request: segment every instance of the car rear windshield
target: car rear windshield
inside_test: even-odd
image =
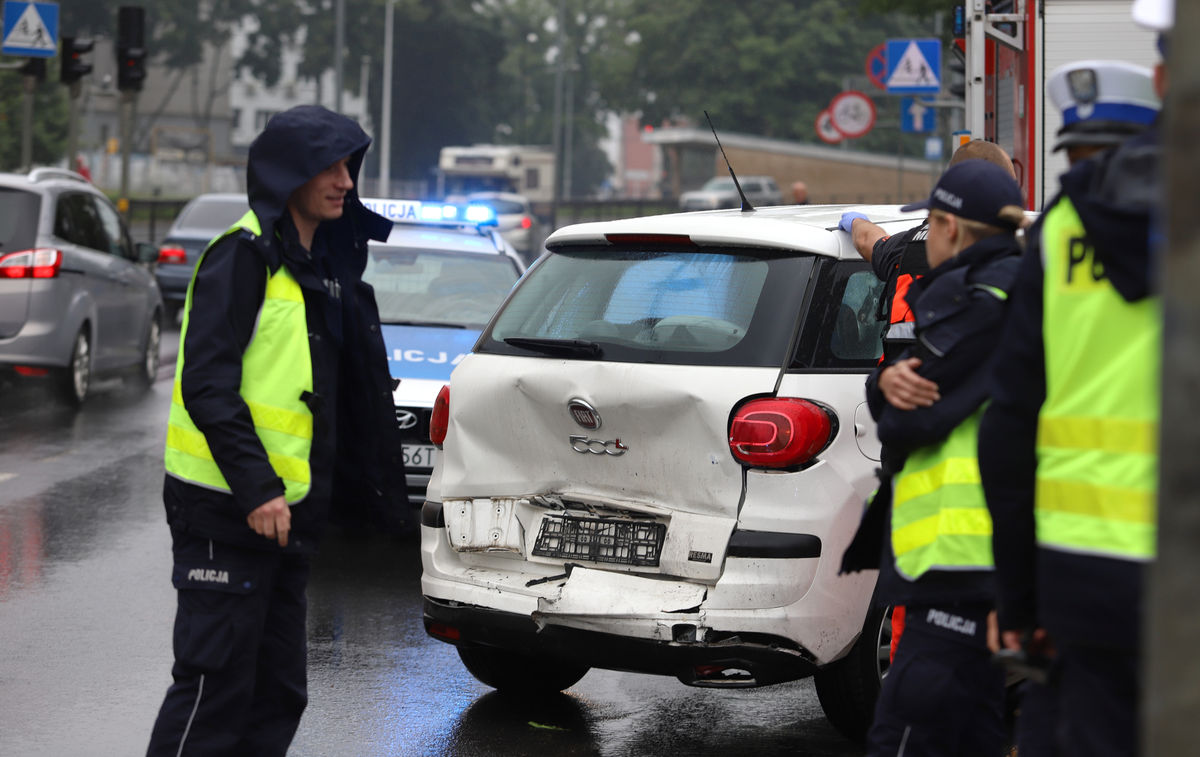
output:
[[[39,194],[22,190],[7,188],[0,188],[0,255],[16,251],[29,249],[35,247],[41,199]]]
[[[812,256],[742,249],[666,250],[586,248],[553,252],[529,272],[480,341],[477,351],[507,354],[552,354],[618,362],[709,365],[782,366],[812,269]]]
[[[185,208],[175,222],[175,229],[197,229],[207,231],[222,231],[233,225],[249,208],[246,200],[236,199],[200,199]]]
[[[497,215],[521,214],[526,212],[524,204],[518,201],[498,199],[487,199],[476,201],[491,207]]]
[[[476,254],[372,244],[363,278],[374,287],[382,322],[394,324],[436,324],[483,327],[521,275],[514,262],[502,254]]]

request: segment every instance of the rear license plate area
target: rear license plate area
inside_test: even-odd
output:
[[[545,516],[542,521],[533,550],[535,556],[602,563],[658,567],[667,525],[651,521],[639,521],[563,516]]]

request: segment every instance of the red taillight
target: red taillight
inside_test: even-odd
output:
[[[689,236],[685,234],[662,234],[640,233],[610,233],[605,235],[606,240],[613,244],[673,245],[686,246],[695,246]]]
[[[441,448],[447,435],[449,415],[449,385],[444,385],[437,395],[431,414],[429,435],[431,443]]]
[[[532,226],[532,219],[528,216],[522,216],[520,223],[521,229],[530,229]]]
[[[62,264],[62,253],[58,249],[48,248],[39,248],[15,252],[0,257],[0,278],[16,279],[27,278],[53,278],[57,276]]]
[[[793,398],[764,398],[749,401],[738,410],[731,424],[729,438],[731,452],[737,460],[755,467],[790,467],[808,462],[830,442],[833,431],[832,415],[822,407],[808,400]]]
[[[186,251],[180,247],[176,247],[164,246],[159,249],[158,263],[163,264],[183,264],[187,262],[186,257]]]
[[[458,641],[461,637],[461,633],[458,628],[437,622],[428,622],[426,631],[431,635],[449,641]]]
[[[42,377],[48,375],[49,371],[48,369],[40,367],[18,365],[13,368],[18,375],[26,377]]]

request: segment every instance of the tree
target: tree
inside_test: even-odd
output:
[[[620,22],[627,44],[625,54],[611,59],[599,85],[605,101],[616,109],[641,113],[643,122],[658,125],[668,120],[703,124],[703,110],[710,111],[719,129],[783,139],[816,141],[814,124],[818,114],[843,87],[845,78],[863,79],[864,62],[871,48],[890,37],[929,36],[930,27],[911,17],[894,14],[859,15],[855,0],[792,0],[769,3],[732,4],[718,0],[628,0],[629,12]],[[879,130],[854,143],[864,149],[895,149],[897,135]],[[882,119],[891,102],[875,97]]]
[[[67,108],[65,88],[58,84],[55,77],[48,74],[46,80],[39,83],[35,91],[33,109],[35,122],[32,137],[32,158],[34,163],[44,165],[56,163],[62,157],[67,135]],[[0,170],[12,171],[21,167],[22,120],[24,93],[24,76],[14,70],[0,71]]]

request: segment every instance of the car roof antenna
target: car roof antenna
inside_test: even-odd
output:
[[[705,109],[704,114],[709,124],[717,144],[738,192],[741,200],[741,212],[753,212],[755,209],[750,202],[743,191],[733,169],[721,144],[711,120],[707,111]]]

